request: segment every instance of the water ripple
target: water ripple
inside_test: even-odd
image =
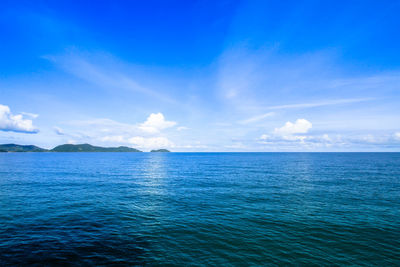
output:
[[[173,153],[167,154],[133,153],[41,153],[34,154],[3,153],[0,157],[0,265],[21,265],[207,265],[357,265],[400,266],[400,153]]]

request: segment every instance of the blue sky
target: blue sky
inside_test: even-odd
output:
[[[168,148],[174,151],[400,151],[400,1],[251,1],[21,1],[4,1],[0,12],[0,143],[34,144],[48,148],[64,143],[88,143],[104,146],[126,145],[147,151],[154,148]]]

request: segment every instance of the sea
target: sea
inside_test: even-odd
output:
[[[0,153],[0,266],[105,266],[317,266],[400,266],[400,153]]]

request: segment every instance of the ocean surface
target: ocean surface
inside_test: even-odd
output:
[[[224,265],[233,266],[286,265],[353,265],[400,266],[400,153],[0,153],[0,265],[127,265]]]

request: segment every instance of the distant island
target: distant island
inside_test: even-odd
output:
[[[152,150],[149,152],[171,152],[169,150],[165,149],[160,149],[156,150]]]
[[[48,151],[48,150],[32,145],[26,145],[8,144],[2,144],[4,145],[0,145],[0,152],[44,152]]]
[[[103,147],[95,146],[88,144],[79,144],[75,145],[71,144],[65,144],[57,146],[52,149],[45,149],[32,145],[5,144],[0,145],[0,152],[143,152],[137,149],[124,146],[114,147]],[[153,150],[150,152],[171,152],[165,149],[159,149],[157,150]]]
[[[89,144],[80,144],[76,145],[70,144],[66,144],[62,145],[59,145],[49,151],[52,152],[143,152],[137,149],[124,146],[116,147],[105,147],[93,146]]]

